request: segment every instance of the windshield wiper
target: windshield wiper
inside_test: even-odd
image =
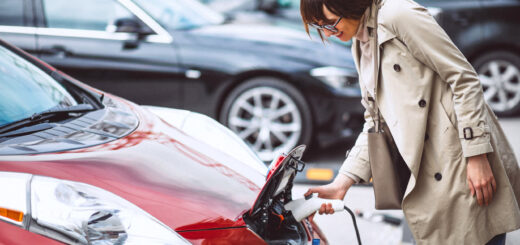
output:
[[[91,104],[79,104],[77,105],[64,107],[60,106],[38,113],[36,113],[31,116],[11,123],[4,126],[0,127],[0,137],[9,131],[38,122],[39,121],[49,119],[53,117],[67,114],[72,113],[82,113],[91,111],[96,110]],[[10,135],[18,135],[19,133],[9,134]],[[33,132],[31,129],[29,132]],[[41,131],[40,129],[35,131]],[[28,133],[27,131],[22,133]]]

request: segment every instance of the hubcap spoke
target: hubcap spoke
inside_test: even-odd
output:
[[[483,86],[484,87],[488,87],[495,86],[495,85],[493,81],[490,77],[481,74],[480,76],[479,74],[479,77],[480,81]]]
[[[497,94],[497,90],[496,87],[489,87],[484,93],[484,97],[486,101],[491,101],[492,98]]]
[[[284,115],[294,111],[295,109],[296,108],[292,105],[285,105],[285,106],[273,112],[272,116],[271,114],[271,119],[276,119]]]
[[[498,80],[499,80],[501,76],[499,68],[499,66],[498,62],[494,61],[489,63],[489,68],[493,79]]]
[[[499,89],[498,91],[499,99],[501,106],[505,107],[503,108],[507,107],[507,103],[508,99],[507,100],[507,95],[504,89]]]
[[[300,125],[295,123],[287,124],[276,123],[272,123],[271,125],[272,127],[272,131],[285,132],[297,132],[301,130],[301,126]]]
[[[270,106],[270,110],[273,111],[277,109],[280,101],[280,95],[277,93],[276,93],[272,95],[272,98]]]
[[[264,142],[264,144],[266,148],[266,150],[271,151],[273,150],[272,141],[271,143],[270,135],[268,135],[268,137]]]
[[[247,101],[240,101],[236,103],[238,104],[238,106],[246,111],[252,115],[254,115],[255,111],[253,106]]]
[[[260,151],[262,147],[263,143],[262,139],[259,137],[257,138],[256,139],[256,140],[253,146],[253,147],[256,151]]]
[[[516,67],[512,65],[508,65],[507,69],[506,70],[502,76],[502,80],[506,82],[510,81],[512,79],[516,76],[520,76],[519,72]]]
[[[273,135],[277,138],[282,142],[288,141],[286,140],[288,139],[287,136],[280,131],[274,130],[272,130]]]
[[[253,122],[248,120],[245,120],[241,118],[237,117],[232,117],[229,122],[230,125],[236,127],[241,127],[248,128],[253,127],[255,126]]]
[[[259,108],[261,109],[263,107],[261,99],[262,95],[260,92],[256,92],[255,94],[254,92],[254,98],[255,108]]]
[[[251,127],[252,128],[247,128],[246,130],[239,132],[239,137],[245,140],[245,139],[258,130],[259,129],[255,128]]]
[[[520,83],[516,84],[511,83],[509,82],[505,82],[504,85],[504,89],[511,93],[514,93],[516,96],[516,94],[520,93]]]

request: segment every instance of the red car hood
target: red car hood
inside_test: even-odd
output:
[[[146,109],[132,104],[128,104],[139,118],[139,128],[127,136],[105,144],[71,151],[48,154],[13,156],[2,156],[0,162],[0,171],[7,171],[28,173],[87,183],[102,188],[122,197],[143,209],[176,231],[183,231],[244,226],[242,215],[251,208],[265,181],[265,174],[206,144],[189,136],[173,126],[163,121]]]

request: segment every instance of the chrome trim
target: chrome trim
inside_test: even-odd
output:
[[[6,26],[0,26],[0,33],[11,33],[22,34],[39,35],[48,36],[71,37],[90,38],[94,39],[117,40],[121,41],[134,40],[135,38],[135,34],[129,33],[119,33],[102,31],[88,30],[72,29],[64,28],[30,27]],[[166,37],[155,34],[147,36],[145,42],[158,43],[171,43],[171,38]]]
[[[24,215],[23,224],[23,228],[26,230],[28,230],[31,224],[32,218],[32,213],[31,190],[31,186],[34,175],[31,174],[31,175],[26,184],[27,184],[26,189],[26,197],[27,203],[26,201],[27,207],[26,212]]]
[[[132,38],[136,34],[126,33],[113,33],[104,31],[86,30],[79,29],[57,28],[49,28],[43,27],[41,28],[36,28],[36,33],[39,35],[50,36],[73,37],[90,38],[97,39],[118,40],[122,41],[136,39]]]
[[[10,26],[0,25],[0,33],[8,32],[8,33],[27,34],[31,34],[36,35],[37,31],[37,28],[33,27],[15,26]]]
[[[194,79],[199,79],[201,76],[201,72],[197,70],[190,70],[192,69],[185,71],[185,75],[187,78]]]
[[[135,40],[137,34],[129,33],[122,33],[103,31],[78,29],[60,28],[36,27],[14,26],[6,26],[0,25],[0,33],[9,33],[26,34],[52,36],[73,37],[113,40],[125,41],[130,40]],[[169,44],[174,40],[169,33],[151,17],[138,6],[130,0],[117,0],[122,6],[126,8],[139,19],[153,30],[157,34],[148,35],[145,40],[146,42],[155,43],[162,43]]]

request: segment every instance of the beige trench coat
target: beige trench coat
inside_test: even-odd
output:
[[[520,194],[520,171],[515,157],[494,114],[484,101],[482,89],[476,72],[425,8],[410,0],[385,0],[374,5],[367,26],[372,29],[375,25],[375,5],[379,9],[377,24],[379,58],[379,77],[375,96],[382,115],[388,125],[400,152],[412,173],[403,201],[402,208],[411,230],[418,244],[484,244],[496,235],[520,228],[520,211],[518,206]],[[466,167],[467,157],[485,153],[488,157],[497,185],[497,191],[490,205],[486,207],[479,206],[475,197],[471,196],[467,183]],[[363,130],[341,168],[339,173],[351,173],[366,181],[370,179],[371,173],[367,147],[367,130],[374,125],[369,115],[365,113],[366,122]],[[358,72],[360,54],[358,41],[354,39],[352,49]],[[472,128],[467,130],[465,139],[463,128]],[[363,96],[368,94],[362,85]]]

